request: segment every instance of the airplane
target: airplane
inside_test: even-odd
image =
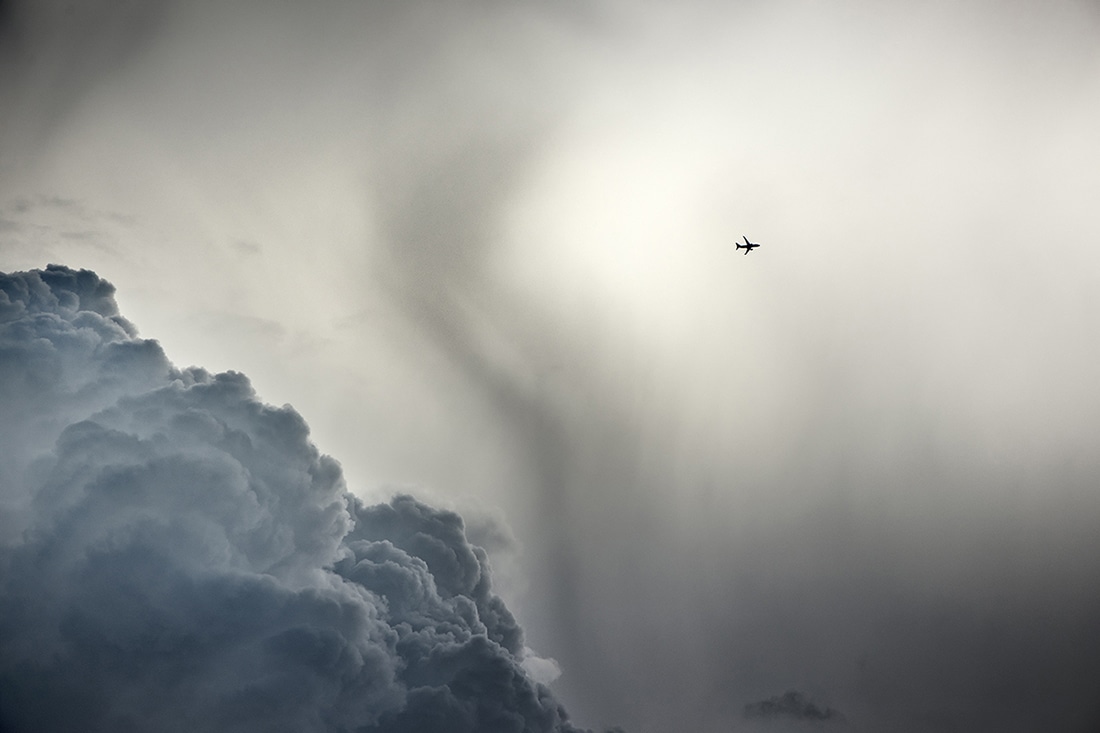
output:
[[[737,249],[746,249],[745,253],[746,255],[754,249],[760,246],[760,244],[750,242],[747,237],[743,237],[746,244],[735,243]]]

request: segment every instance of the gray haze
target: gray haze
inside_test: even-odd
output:
[[[118,286],[122,310],[178,362],[247,372],[266,400],[291,403],[309,422],[316,444],[341,462],[351,490],[375,502],[400,487],[473,516],[502,517],[516,541],[499,543],[500,589],[524,624],[529,644],[562,668],[555,689],[581,724],[647,731],[753,729],[744,707],[794,690],[843,713],[849,730],[1095,730],[1100,724],[1100,634],[1097,347],[1100,265],[1100,13],[1094,3],[706,3],[219,3],[9,2],[0,7],[0,270],[59,263],[93,268]],[[731,247],[743,234],[764,245],[746,258]]]

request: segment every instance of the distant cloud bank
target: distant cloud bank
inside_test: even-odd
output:
[[[828,706],[819,706],[798,691],[790,690],[779,696],[748,704],[744,708],[744,717],[756,719],[781,719],[811,721],[828,721],[839,722],[844,720],[844,716],[838,711]]]
[[[176,368],[154,340],[142,339],[115,306],[113,286],[92,272],[51,265],[45,269],[0,276],[0,731],[28,731],[354,731],[365,733],[494,731],[579,733],[550,691],[529,670],[550,679],[553,663],[530,655],[516,620],[493,590],[486,553],[467,540],[462,517],[404,496],[370,507],[348,492],[338,463],[313,447],[305,421],[291,408],[263,404],[242,374]]]

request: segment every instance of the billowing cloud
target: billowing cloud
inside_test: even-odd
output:
[[[836,722],[844,720],[844,716],[836,710],[828,706],[818,705],[801,693],[794,690],[790,690],[781,695],[745,705],[744,714],[746,718],[767,719],[783,719],[813,721],[831,721]]]
[[[115,306],[113,287],[90,271],[54,267],[0,277],[0,500],[0,730],[10,731],[418,731],[577,731],[562,708],[527,669],[543,666],[526,648],[519,624],[493,590],[486,552],[468,541],[461,517],[404,496],[370,507],[347,491],[338,462],[315,449],[303,418],[290,408],[262,404],[244,375],[175,368],[155,341],[140,338]]]

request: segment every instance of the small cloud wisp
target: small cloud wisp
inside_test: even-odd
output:
[[[840,722],[844,720],[844,716],[838,711],[828,706],[820,706],[798,691],[790,690],[781,695],[745,705],[744,710],[744,717],[754,719],[780,719],[823,722],[827,721]]]

